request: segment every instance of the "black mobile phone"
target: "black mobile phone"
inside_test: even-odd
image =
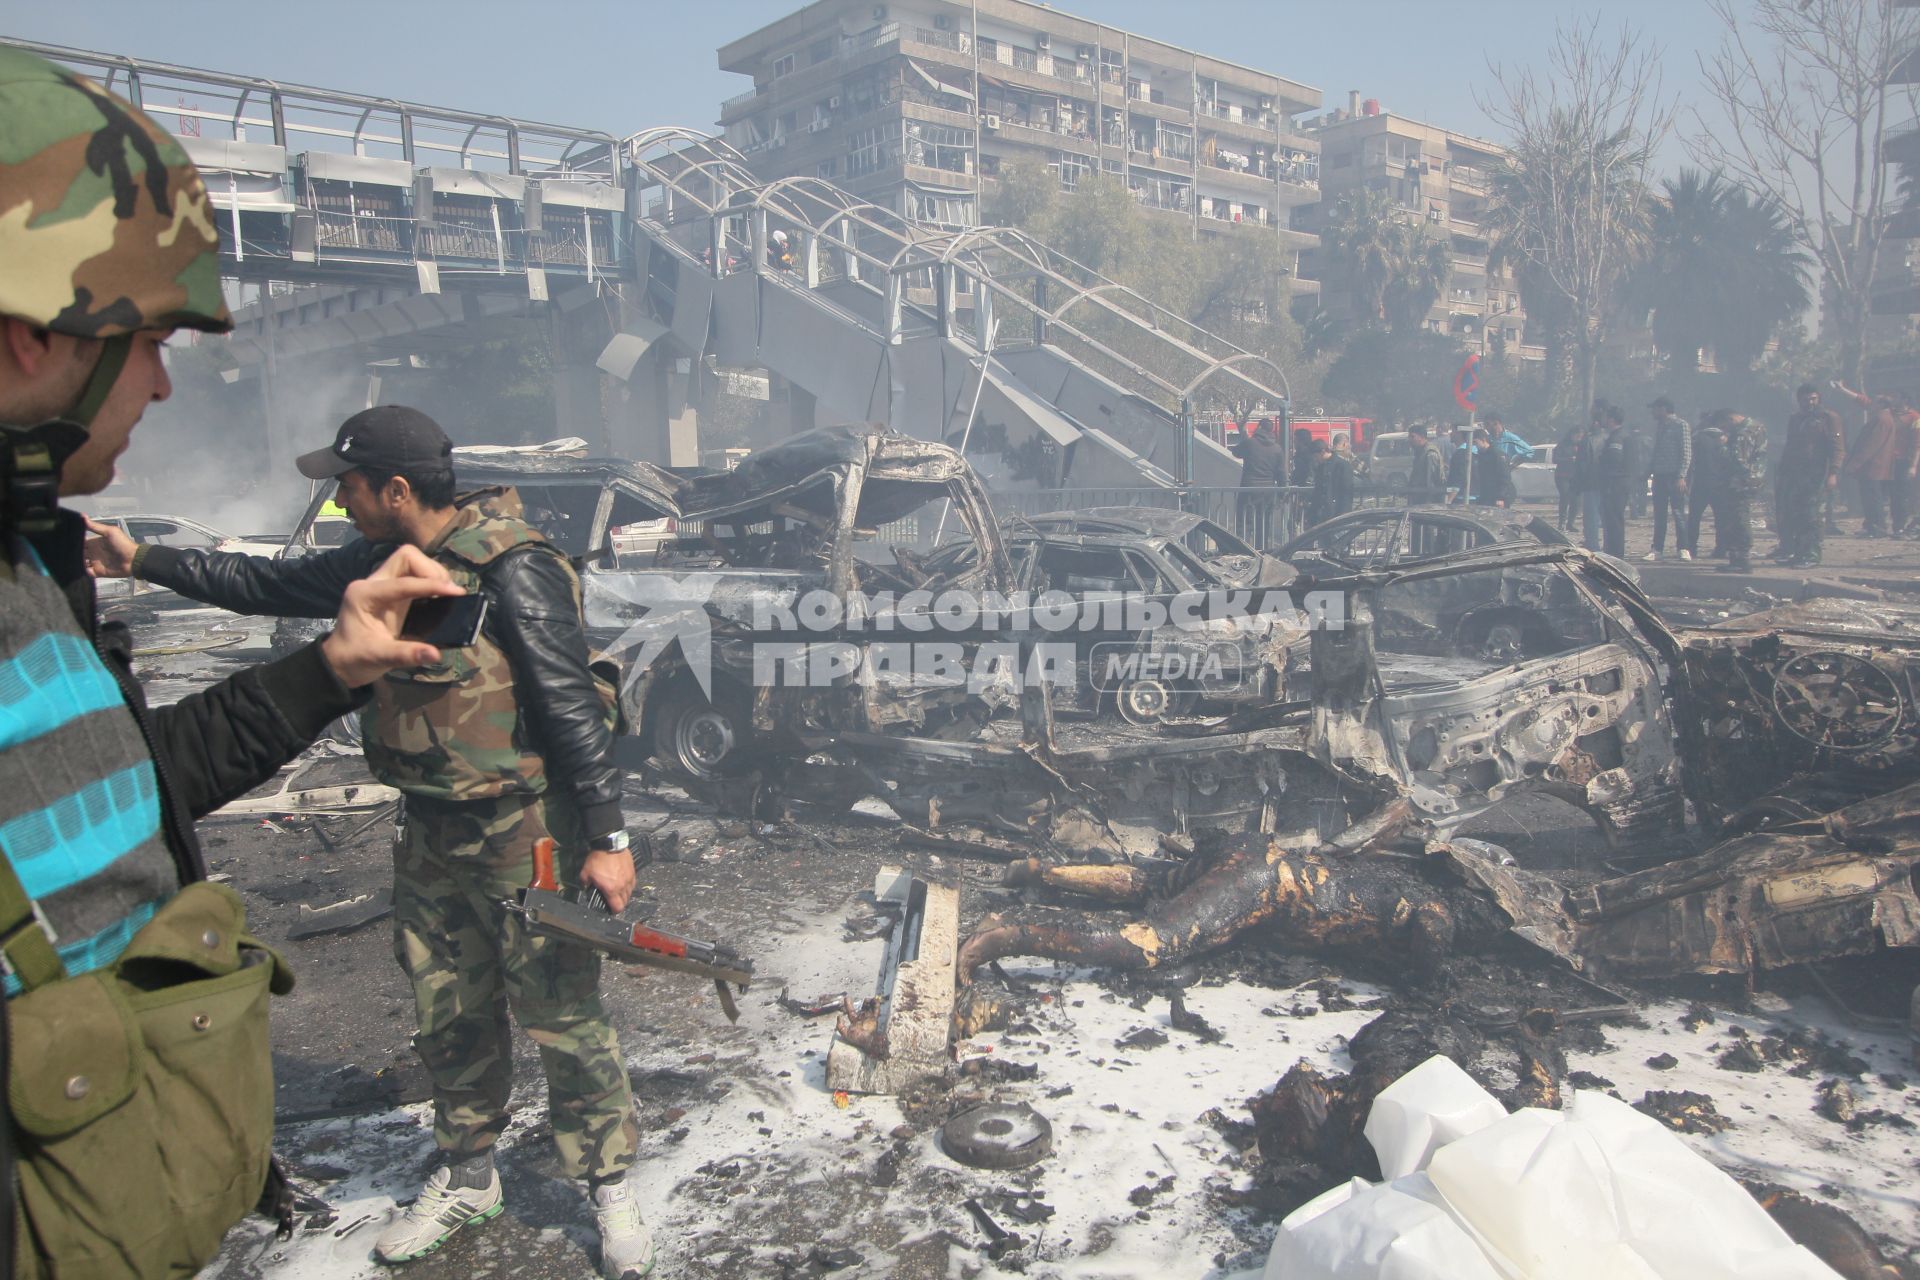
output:
[[[403,626],[402,638],[426,643],[440,649],[470,647],[479,638],[487,613],[487,597],[479,592],[461,596],[424,598],[416,600],[410,607]]]

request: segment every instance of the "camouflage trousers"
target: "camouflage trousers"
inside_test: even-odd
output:
[[[551,833],[559,840],[558,869],[563,881],[573,885],[585,851],[569,804],[522,796],[475,802],[431,801],[409,796],[395,852],[395,955],[413,987],[419,1024],[414,1043],[433,1081],[436,1143],[454,1161],[489,1151],[508,1123],[512,1064],[510,1014],[537,1044],[547,1079],[551,1127],[564,1171],[571,1178],[613,1177],[634,1163],[639,1142],[631,1091],[621,1052],[598,995],[600,957],[589,949],[530,934],[521,918],[503,908],[531,878],[531,852],[536,839]]]

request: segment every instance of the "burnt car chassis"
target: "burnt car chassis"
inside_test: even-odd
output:
[[[1082,747],[1060,745],[1044,688],[1025,692],[1018,745],[846,734],[810,741],[815,761],[851,769],[905,820],[911,837],[1015,861],[1008,881],[1147,907],[1132,921],[990,921],[961,948],[961,973],[1004,955],[1033,954],[1127,968],[1155,968],[1228,943],[1255,926],[1287,945],[1402,950],[1415,962],[1517,936],[1583,970],[1632,976],[1742,972],[1920,943],[1920,772],[1899,740],[1914,718],[1908,662],[1920,665],[1920,626],[1889,618],[1860,621],[1817,605],[1720,628],[1675,633],[1613,564],[1573,547],[1495,547],[1405,569],[1293,583],[1288,592],[1342,590],[1352,601],[1345,628],[1312,633],[1313,700],[1266,709],[1259,724]],[[1447,686],[1391,691],[1382,683],[1367,599],[1379,589],[1429,576],[1505,570],[1525,563],[1557,573],[1603,617],[1603,642]],[[1551,794],[1588,812],[1621,860],[1645,869],[1576,888],[1512,866],[1495,851],[1453,834],[1466,819],[1524,790]],[[1723,734],[1732,715],[1745,716],[1740,777],[1691,751]],[[1688,801],[1721,841],[1697,854],[1684,829]],[[1742,701],[1727,686],[1730,663],[1748,685],[1771,674]]]

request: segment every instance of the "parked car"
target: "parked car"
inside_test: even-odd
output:
[[[1574,589],[1570,576],[1522,566],[1390,586],[1381,591],[1375,621],[1397,647],[1456,652],[1497,659],[1540,656],[1605,639],[1602,619]],[[1417,565],[1449,555],[1511,542],[1566,546],[1569,540],[1550,521],[1526,513],[1450,506],[1358,509],[1305,531],[1275,553],[1303,574],[1316,575]],[[1636,583],[1639,575],[1622,561],[1607,557],[1615,570]]]
[[[1031,593],[1059,591],[1089,602],[1128,596],[1159,596],[1285,585],[1297,575],[1286,563],[1254,550],[1213,521],[1191,513],[1159,508],[1102,507],[1009,518],[1001,525],[1016,582]],[[1281,616],[1271,614],[1182,625],[1172,620],[1144,634],[1119,628],[1073,631],[1077,670],[1071,703],[1142,726],[1206,703],[1218,706],[1270,702],[1283,697],[1287,673],[1306,641],[1305,628],[1287,625]],[[944,547],[934,561],[946,565],[965,559],[966,551]]]
[[[1403,492],[1408,486],[1412,468],[1413,452],[1410,435],[1406,432],[1385,432],[1377,436],[1362,461],[1362,471],[1365,479],[1376,488],[1392,492]]]
[[[1226,587],[1281,586],[1295,575],[1283,561],[1256,550],[1232,532],[1207,517],[1168,508],[1138,507],[1097,507],[1076,511],[1048,513],[1005,521],[1009,533],[1019,527],[1039,533],[1070,532],[1082,535],[1111,534],[1175,544],[1181,552],[1200,561],[1206,577]]]
[[[133,514],[94,517],[98,523],[113,525],[123,530],[136,542],[183,548],[211,549],[272,556],[284,543],[284,536],[260,535],[241,537],[223,532],[192,519],[168,515]]]
[[[1531,460],[1511,466],[1510,473],[1518,500],[1525,502],[1558,502],[1558,490],[1554,479],[1556,442],[1534,444]]]
[[[223,532],[198,521],[179,516],[152,514],[94,515],[95,522],[119,528],[137,543],[192,549],[230,551],[254,555],[274,556],[281,548],[286,539],[270,535],[240,537]],[[102,587],[100,595],[107,600],[138,598],[156,604],[173,598],[174,593],[143,580],[130,578]]]

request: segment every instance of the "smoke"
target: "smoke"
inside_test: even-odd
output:
[[[293,468],[296,455],[329,443],[340,421],[367,406],[372,383],[367,366],[288,363],[278,369],[269,394],[255,370],[231,384],[220,376],[220,369],[234,365],[222,336],[189,342],[183,334],[168,348],[167,361],[175,392],[168,400],[149,406],[118,463],[115,486],[94,503],[97,509],[188,517],[235,535],[289,531],[309,502],[312,485]]]
[[[288,532],[306,507],[314,489],[293,466],[298,455],[330,444],[342,420],[375,403],[413,405],[437,419],[458,444],[535,444],[555,437],[553,391],[544,342],[496,341],[422,360],[369,365],[350,358],[277,361],[272,379],[263,379],[258,365],[240,365],[241,376],[230,382],[221,373],[236,366],[227,338],[181,336],[166,351],[173,396],[149,407],[119,463],[113,489],[80,507],[101,514],[159,514],[188,517],[235,535]]]

